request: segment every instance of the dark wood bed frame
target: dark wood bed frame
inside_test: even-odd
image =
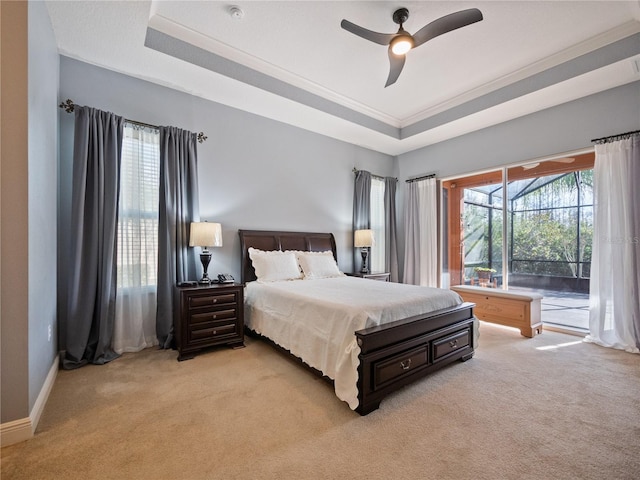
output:
[[[365,415],[378,408],[382,399],[387,395],[457,360],[465,361],[473,357],[475,346],[475,324],[472,303],[464,303],[459,306],[427,313],[354,332],[360,349],[357,386],[359,404],[356,410],[360,415]],[[239,230],[241,246],[241,282],[246,283],[257,279],[248,252],[249,247],[267,251],[274,250],[332,251],[337,261],[336,244],[332,233],[317,233],[251,230]]]

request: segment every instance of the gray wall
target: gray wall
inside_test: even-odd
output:
[[[224,247],[214,249],[209,273],[228,272],[240,279],[240,252],[237,229],[272,229],[334,232],[337,241],[339,266],[346,271],[352,270],[352,230],[353,168],[365,169],[382,176],[395,175],[393,157],[362,148],[268,119],[65,57],[60,58],[60,100],[70,98],[76,103],[114,112],[130,119],[157,125],[171,125],[206,134],[209,138],[198,146],[200,211],[202,219],[222,223]],[[69,238],[70,187],[73,131],[73,115],[60,112],[60,169],[59,278],[64,279],[65,256]]]
[[[29,62],[29,119],[28,163],[29,201],[29,270],[29,409],[32,409],[49,371],[57,355],[56,331],[57,327],[56,269],[57,233],[56,219],[57,213],[57,189],[58,111],[59,58],[56,41],[45,2],[29,2]]]
[[[437,173],[439,178],[454,176],[525,161],[542,157],[592,147],[591,139],[633,130],[640,128],[640,81],[638,81],[522,117],[398,156],[401,179],[428,173]]]
[[[592,147],[591,139],[640,129],[640,81],[638,81],[548,109],[398,156],[399,180],[399,219],[403,218],[405,179],[429,173],[436,173],[439,178],[458,176],[520,162]],[[404,247],[404,234],[401,230],[399,244]],[[403,259],[404,250],[398,258]]]

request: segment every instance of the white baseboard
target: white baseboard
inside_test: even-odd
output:
[[[56,355],[52,364],[32,410],[30,416],[32,427],[32,433],[36,433],[35,432],[47,401],[56,379],[59,367],[59,359]]]
[[[29,416],[29,417],[16,420],[0,424],[0,446],[3,447],[24,441],[33,437],[43,411],[57,375],[59,362],[58,357],[56,356]]]
[[[0,424],[0,445],[3,447],[17,443],[30,439],[33,435],[31,419],[29,417]]]

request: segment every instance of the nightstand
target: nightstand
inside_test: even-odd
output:
[[[239,284],[212,284],[203,286],[187,287],[175,287],[176,296],[174,322],[175,345],[178,351],[178,360],[180,361],[193,358],[198,351],[204,348],[219,345],[229,345],[235,348],[244,346],[243,286]]]
[[[390,273],[386,272],[379,272],[365,273],[358,272],[354,273],[349,273],[346,275],[357,277],[375,280],[382,281],[389,281],[390,277]]]

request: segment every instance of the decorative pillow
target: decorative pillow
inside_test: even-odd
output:
[[[304,279],[311,279],[326,278],[344,276],[344,274],[340,271],[331,251],[327,251],[323,252],[298,252],[296,257],[304,275]]]
[[[263,251],[252,248],[247,249],[255,271],[258,282],[272,282],[286,280],[301,279],[302,275],[294,253],[289,251],[285,252],[281,251]]]

